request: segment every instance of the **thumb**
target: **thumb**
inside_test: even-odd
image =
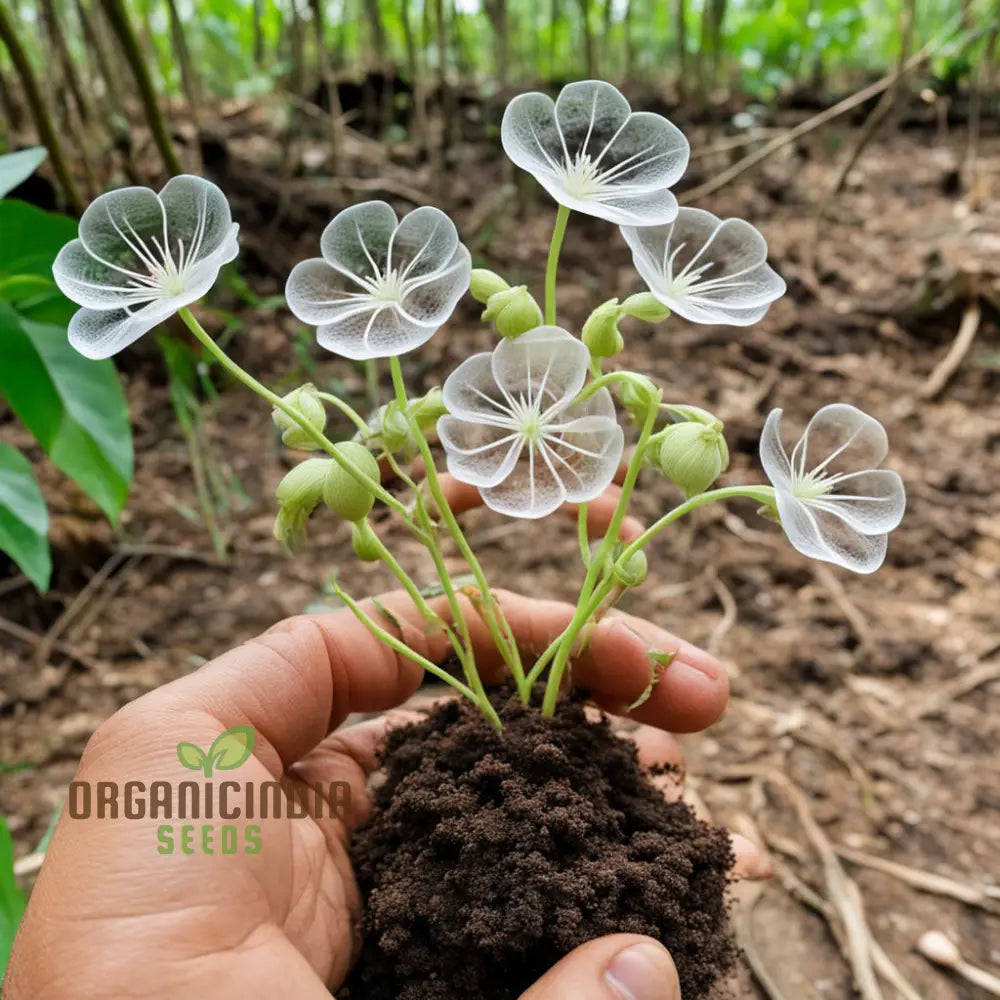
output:
[[[522,996],[519,1000],[564,1000],[567,996],[577,1000],[681,1000],[679,982],[674,964],[668,952],[654,939],[632,935],[614,935],[588,942],[565,957]]]

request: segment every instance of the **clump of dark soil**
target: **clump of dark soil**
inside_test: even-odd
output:
[[[348,995],[366,1000],[514,1000],[564,955],[590,939],[619,931],[651,935],[668,946],[677,966],[684,1000],[700,1000],[735,958],[724,898],[732,856],[727,832],[699,821],[686,804],[666,801],[640,765],[633,744],[614,735],[608,723],[587,720],[581,695],[562,703],[554,719],[547,719],[501,690],[492,696],[506,728],[498,735],[472,705],[454,700],[435,708],[425,720],[391,734],[384,756],[385,779],[374,792],[375,813],[355,837],[351,853],[366,902],[363,951],[348,984]]]

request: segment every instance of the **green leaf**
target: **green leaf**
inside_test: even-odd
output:
[[[232,770],[237,768],[247,761],[252,754],[255,741],[255,733],[252,726],[238,726],[223,732],[213,743],[209,752],[209,756],[215,768],[222,770]]]
[[[52,279],[52,263],[61,247],[77,236],[77,223],[71,218],[42,210],[18,200],[4,199],[0,201],[0,233],[4,234],[0,242],[0,280],[13,275],[32,274]]]
[[[47,537],[48,527],[48,511],[29,462],[18,450],[0,441],[0,550],[5,551],[42,593],[47,589],[51,572],[51,562]]]
[[[44,147],[38,146],[0,156],[0,198],[5,197],[8,192],[16,187],[33,174],[36,169],[47,158],[47,151]]]
[[[64,328],[27,319],[0,301],[0,341],[3,345],[3,363],[0,367],[0,394],[5,395],[11,408],[34,435],[55,465],[78,483],[113,523],[117,518],[126,500],[133,473],[133,452],[126,400],[111,361],[94,362],[84,358],[70,347]]]
[[[207,755],[198,747],[192,743],[186,742],[178,743],[177,750],[177,755],[180,762],[184,767],[193,770],[201,771],[208,759]]]
[[[16,883],[13,867],[13,843],[6,821],[0,816],[0,980],[2,980],[6,968],[14,938],[26,906],[26,897]]]

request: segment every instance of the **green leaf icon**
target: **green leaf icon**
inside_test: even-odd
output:
[[[185,768],[201,771],[204,767],[207,760],[205,753],[197,746],[188,742],[183,742],[177,745],[177,755],[180,762]]]
[[[249,759],[253,751],[255,740],[255,733],[252,726],[238,726],[223,732],[213,743],[209,752],[209,759],[215,768],[221,770],[232,770],[238,768]]]

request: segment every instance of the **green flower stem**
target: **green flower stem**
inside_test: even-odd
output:
[[[398,357],[391,357],[390,364],[393,384],[397,400],[403,413],[407,414],[411,431],[424,462],[426,480],[439,514],[473,575],[482,600],[482,616],[497,648],[507,665],[523,698],[524,673],[517,644],[498,604],[493,596],[481,566],[468,543],[440,485],[430,447],[417,423],[408,410],[406,389],[401,367]],[[486,695],[477,671],[474,671],[475,687],[486,702]],[[448,577],[446,572],[442,584]]]
[[[606,572],[610,555],[619,537],[621,525],[627,513],[629,501],[642,466],[642,458],[658,414],[658,408],[650,406],[648,410],[639,437],[636,448],[627,468],[619,500],[600,546],[590,564],[578,601],[577,610],[567,629],[563,632],[547,680],[542,710],[544,715],[554,715],[562,678],[579,632],[599,605],[604,595],[598,600],[596,606],[592,607],[594,591],[602,572]]]
[[[547,325],[554,325],[556,321],[556,280],[560,253],[570,213],[570,208],[560,204],[558,209],[548,256],[545,281],[545,321]]]
[[[632,373],[623,371],[615,371],[601,374],[599,370],[596,375],[580,392],[574,400],[574,404],[585,401],[601,389],[615,382],[629,382],[633,377]]]
[[[426,671],[452,687],[479,707],[498,731],[502,731],[502,724],[496,712],[488,701],[483,704],[474,691],[437,665],[408,646],[376,623],[361,607],[337,582],[333,581],[331,585],[335,593],[354,614],[357,619],[377,638],[396,652],[416,663]]]
[[[578,507],[577,530],[579,546],[582,560],[585,567],[589,566],[591,555],[587,526],[589,505],[588,503],[581,503]]]
[[[372,492],[377,498],[409,521],[408,514],[404,505],[378,482],[368,477],[351,461],[343,456],[330,440],[294,408],[285,403],[283,399],[267,388],[230,358],[211,338],[188,308],[180,308],[178,314],[196,338],[227,372],[296,422],[303,431],[336,461],[338,465]]]
[[[324,392],[318,392],[316,395],[321,399],[333,405],[349,418],[359,432],[364,436],[370,436],[372,432],[366,421],[348,404],[343,400],[332,394]]]

